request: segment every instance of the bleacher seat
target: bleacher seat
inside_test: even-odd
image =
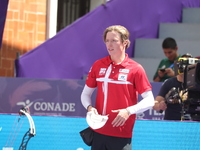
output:
[[[162,43],[164,39],[136,39],[135,44],[135,50],[134,57],[137,58],[161,58],[159,59],[165,58],[165,56],[162,49]],[[190,53],[195,57],[200,55],[200,40],[182,40],[178,39],[176,40],[178,47],[178,53],[181,54]]]
[[[182,13],[182,23],[200,23],[200,8],[183,8]]]
[[[162,45],[163,39],[136,39],[135,44],[135,51],[133,60],[134,60],[141,64],[144,68],[147,74],[149,81],[152,82],[154,74],[161,59],[165,58],[165,56],[162,49]],[[200,56],[200,41],[198,40],[175,40],[177,41],[178,49],[178,53],[181,54],[190,53],[195,57]]]
[[[160,59],[158,58],[132,58],[133,60],[141,64],[145,70],[149,80],[151,82],[153,81],[153,77],[156,71],[158,65],[160,61]]]
[[[183,39],[188,40],[200,40],[200,24],[194,23],[160,23],[159,30],[159,38],[163,39],[167,37],[172,37],[176,39],[176,40],[180,39],[185,40]]]
[[[190,53],[195,57],[196,57],[200,56],[200,8],[183,8],[182,23],[160,23],[159,28],[159,34],[157,39],[136,39],[135,42],[134,56],[133,60],[134,60],[141,64],[144,68],[147,74],[149,81],[152,82],[154,74],[161,59],[166,58],[163,52],[162,48],[162,44],[163,40],[167,37],[171,37],[175,39],[177,41],[178,49],[178,53],[181,54]]]

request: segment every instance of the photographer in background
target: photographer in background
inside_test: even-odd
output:
[[[183,80],[184,75],[182,70],[177,76],[167,79],[162,85],[160,90],[155,100],[155,105],[153,107],[154,110],[162,112],[163,111],[165,111],[164,120],[181,120],[182,118],[181,114],[182,108],[180,102],[178,100],[173,101],[173,103],[166,103],[166,96],[173,88],[175,89],[179,89],[179,91],[185,90],[183,85],[184,79]],[[192,56],[193,55],[186,53],[188,54],[184,54],[181,58],[191,58]]]
[[[161,61],[154,76],[153,81],[156,82],[163,82],[167,79],[175,76],[174,69],[174,61],[179,59],[180,57],[180,56],[177,51],[178,51],[177,43],[176,42],[173,38],[169,37],[165,39],[164,40],[162,44],[163,51],[165,55],[167,58],[161,60]]]

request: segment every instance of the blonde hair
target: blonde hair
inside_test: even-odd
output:
[[[106,29],[104,32],[103,37],[104,42],[105,42],[107,33],[113,31],[115,31],[119,33],[121,38],[122,42],[127,41],[127,44],[125,48],[127,49],[130,45],[129,35],[130,35],[128,30],[123,26],[119,25],[112,25],[114,26],[110,26],[107,28]]]

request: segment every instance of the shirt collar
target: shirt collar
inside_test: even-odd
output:
[[[125,59],[119,64],[117,65],[120,65],[124,67],[128,64],[129,60],[128,54],[126,52],[125,54]],[[112,62],[113,65],[115,65],[113,61],[110,59],[110,55],[108,56],[107,57],[107,63],[109,66]]]

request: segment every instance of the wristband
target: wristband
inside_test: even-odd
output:
[[[128,108],[126,108],[126,109],[128,113],[128,115],[132,115],[131,114]]]
[[[91,106],[92,108],[92,105],[89,105],[88,104],[87,109],[88,112],[88,108]]]

